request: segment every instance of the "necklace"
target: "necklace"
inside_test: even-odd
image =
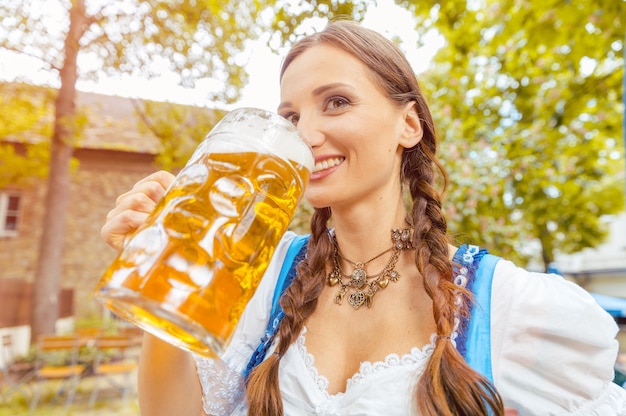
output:
[[[332,287],[339,285],[339,289],[334,300],[336,304],[342,304],[344,298],[348,293],[348,302],[355,310],[364,305],[371,307],[373,297],[379,290],[387,287],[390,281],[395,282],[400,278],[400,274],[395,268],[401,252],[403,250],[412,248],[410,229],[393,229],[391,233],[392,247],[364,262],[354,262],[344,257],[340,252],[335,236],[333,235],[334,248],[333,259],[333,268],[327,278],[328,285]],[[391,257],[381,272],[374,275],[367,275],[366,266],[372,261],[392,251]],[[351,274],[344,273],[340,265],[340,258],[352,265],[354,269]]]
[[[365,268],[369,263],[376,259],[393,250],[393,246],[365,262],[354,262],[344,257],[339,250],[335,239],[336,254],[335,258],[341,258],[351,264],[354,268],[354,269],[351,275],[346,275],[340,267],[338,267],[343,277],[349,277],[351,280],[350,284],[354,287],[359,288],[363,286],[366,282],[368,278]],[[371,278],[376,276],[368,276]]]

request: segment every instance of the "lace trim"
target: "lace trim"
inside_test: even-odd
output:
[[[203,409],[206,414],[214,416],[225,416],[237,414],[245,414],[245,396],[244,398],[245,387],[244,378],[239,372],[231,370],[223,361],[199,356],[194,354],[198,374],[202,388]]]
[[[425,363],[431,355],[434,349],[436,338],[436,334],[432,334],[430,342],[421,349],[417,347],[412,348],[409,353],[404,354],[401,356],[395,353],[388,354],[383,361],[370,362],[368,361],[362,362],[358,372],[348,379],[346,385],[346,391],[352,387],[364,382],[368,377],[372,375],[393,367],[399,367]],[[328,393],[329,382],[327,378],[319,373],[315,365],[315,359],[313,355],[309,353],[305,345],[306,337],[306,326],[295,343],[307,370],[317,386],[324,394],[326,398],[343,396],[346,392],[340,392],[336,394],[332,395]]]
[[[461,255],[461,259],[464,266],[458,269],[458,273],[454,277],[454,282],[457,286],[465,288],[468,282],[468,277],[469,271],[468,266],[472,265],[474,261],[474,256],[479,253],[480,250],[478,246],[474,245],[468,245],[466,251]],[[450,339],[454,346],[457,347],[456,339],[458,338],[458,332],[460,324],[460,320],[457,313],[454,320],[454,327]],[[462,301],[460,294],[456,294],[456,304],[460,305]]]
[[[306,368],[308,372],[311,377],[315,382],[319,389],[325,394],[326,398],[330,397],[328,390],[329,382],[327,378],[319,374],[318,370],[315,366],[315,359],[313,355],[309,353],[306,347],[305,342],[305,335],[307,331],[306,327],[304,327],[302,333],[298,338],[295,344],[302,358]],[[344,393],[339,393],[335,396],[342,396]]]
[[[408,366],[425,363],[429,358],[433,352],[436,338],[436,334],[432,334],[430,343],[426,345],[421,349],[417,347],[413,347],[409,353],[404,354],[401,356],[395,353],[390,354],[382,361],[377,361],[373,363],[368,361],[362,362],[360,366],[359,372],[352,376],[347,383],[347,388],[353,385],[357,385],[363,382],[368,376],[393,367],[399,367]]]

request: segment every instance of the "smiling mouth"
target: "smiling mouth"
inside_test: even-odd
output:
[[[337,157],[338,158],[332,158],[317,162],[314,167],[313,173],[316,173],[336,166],[342,163],[345,158],[341,158]]]

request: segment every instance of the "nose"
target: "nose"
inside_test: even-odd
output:
[[[321,146],[325,140],[325,136],[322,131],[320,123],[316,122],[315,118],[311,116],[306,116],[301,115],[297,123],[297,127],[301,134],[304,140],[308,143],[311,148],[315,148]]]

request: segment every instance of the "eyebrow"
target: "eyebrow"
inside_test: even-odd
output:
[[[354,88],[350,85],[345,83],[339,82],[334,83],[326,84],[316,88],[312,92],[312,96],[317,96],[321,95],[327,91],[339,87],[343,87]],[[282,108],[291,106],[291,102],[287,101],[282,103],[278,106],[278,110],[282,109]]]

